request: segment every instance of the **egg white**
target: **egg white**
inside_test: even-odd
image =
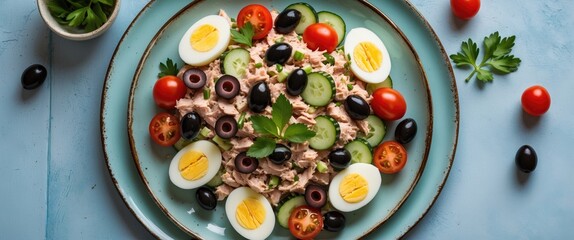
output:
[[[364,206],[370,202],[375,196],[380,188],[381,182],[381,176],[379,171],[374,165],[365,163],[354,163],[345,169],[339,172],[333,179],[330,184],[328,193],[329,195],[329,199],[333,207],[343,212],[348,212],[356,210]],[[345,176],[356,173],[362,176],[368,183],[368,192],[366,197],[362,201],[355,203],[350,203],[345,201],[341,196],[339,192],[339,187],[341,183]]]
[[[203,66],[209,64],[223,53],[229,44],[231,38],[230,29],[230,24],[224,17],[217,15],[209,15],[199,20],[190,27],[183,36],[179,44],[179,54],[181,59],[186,63],[193,66]],[[209,24],[217,29],[219,33],[216,45],[210,50],[205,52],[201,52],[194,50],[189,41],[192,33],[201,26],[206,24]]]
[[[222,157],[221,151],[219,149],[216,145],[208,141],[202,140],[194,142],[183,148],[174,156],[170,164],[169,169],[169,176],[172,183],[178,187],[184,189],[194,189],[206,184],[208,182],[216,175],[221,165]],[[187,180],[182,177],[178,167],[180,159],[184,154],[191,150],[193,150],[204,153],[208,160],[208,167],[207,172],[204,176],[199,179],[191,181]]]
[[[231,192],[227,198],[226,202],[225,207],[226,214],[229,221],[233,227],[239,234],[248,239],[256,240],[257,239],[266,239],[272,232],[275,225],[275,216],[271,205],[267,199],[262,195],[254,191],[248,187],[239,187]],[[236,211],[240,203],[245,199],[250,197],[256,199],[262,204],[265,210],[265,220],[259,228],[251,230],[243,228],[239,223],[236,218]]]
[[[379,83],[385,80],[389,76],[391,68],[391,62],[389,54],[386,47],[382,41],[375,33],[368,29],[364,28],[353,28],[346,36],[344,46],[345,54],[350,56],[351,61],[350,67],[355,76],[365,82],[370,83]],[[366,41],[371,42],[381,51],[382,55],[382,60],[381,67],[375,71],[371,72],[367,72],[363,70],[359,67],[355,61],[354,52],[355,47],[360,43]]]

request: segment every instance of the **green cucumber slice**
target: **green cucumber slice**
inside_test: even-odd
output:
[[[372,94],[376,89],[385,87],[392,88],[393,88],[393,82],[390,76],[390,74],[383,82],[379,83],[369,83],[366,85],[366,89],[369,94]]]
[[[339,138],[340,130],[340,126],[336,120],[329,116],[322,115],[315,118],[316,123],[314,127],[316,134],[313,138],[309,139],[309,146],[314,149],[319,150],[323,150],[331,148]]]
[[[386,126],[384,122],[378,117],[375,115],[371,115],[364,119],[368,122],[369,128],[369,132],[366,134],[365,139],[370,145],[372,147],[374,147],[380,144],[383,140],[386,134]]]
[[[223,61],[223,73],[231,75],[235,77],[240,80],[246,76],[248,65],[251,60],[250,54],[246,49],[240,48],[235,49],[231,50],[224,56]]]
[[[288,9],[293,9],[298,10],[301,14],[301,18],[298,25],[296,26],[295,31],[298,34],[303,34],[304,30],[310,25],[318,22],[318,19],[317,14],[314,8],[308,4],[303,2],[299,2],[301,3],[295,3],[290,5],[285,8]]]
[[[297,195],[297,196],[291,198],[286,201],[281,205],[280,204],[279,210],[277,214],[277,220],[280,226],[285,227],[283,228],[288,228],[288,221],[292,211],[297,207],[301,206],[306,204],[304,196]]]
[[[328,73],[324,72],[313,72],[308,75],[308,80],[307,85],[304,90],[301,94],[302,99],[308,104],[317,107],[325,106],[329,104],[332,100],[336,92],[335,87],[335,83],[332,77]]]
[[[333,27],[337,33],[338,37],[338,45],[340,45],[344,38],[346,33],[346,25],[343,19],[338,15],[332,12],[326,11],[322,11],[318,13],[317,14],[318,18],[318,22],[323,23],[325,23]]]
[[[351,164],[356,163],[368,163],[368,164],[372,163],[373,158],[370,144],[364,139],[360,138],[358,138],[346,144],[344,148],[350,152],[351,156]]]

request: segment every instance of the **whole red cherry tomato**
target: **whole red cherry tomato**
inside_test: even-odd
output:
[[[371,107],[377,116],[384,120],[396,120],[401,118],[405,115],[407,106],[404,97],[397,91],[391,88],[384,87],[376,90],[372,93],[373,98],[371,103]]]
[[[338,37],[337,33],[334,28],[327,24],[323,23],[316,23],[308,26],[305,30],[303,34],[303,39],[309,49],[313,50],[317,50],[331,52],[337,47],[338,43]]]
[[[455,16],[462,19],[467,20],[473,17],[477,14],[479,10],[481,5],[480,0],[450,0],[451,8]]]
[[[551,100],[550,95],[547,90],[543,87],[539,85],[536,85],[528,88],[523,92],[521,100],[522,104],[522,108],[529,114],[535,116],[539,116],[547,112],[551,104]]]
[[[176,101],[184,97],[187,91],[187,88],[182,80],[175,76],[164,76],[157,81],[154,86],[153,91],[153,96],[154,100],[159,107],[166,109],[172,109],[176,106]]]

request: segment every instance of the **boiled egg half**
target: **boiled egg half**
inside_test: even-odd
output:
[[[221,55],[227,47],[231,39],[230,28],[230,24],[224,17],[217,15],[210,15],[201,19],[195,23],[186,31],[179,44],[179,54],[182,60],[186,63],[193,66],[203,66],[208,64]]]
[[[202,186],[211,180],[217,173],[221,165],[222,157],[221,152],[217,146],[209,141],[199,140],[188,145],[180,150],[173,158],[169,167],[169,177],[173,184],[182,189],[193,189]]]
[[[265,239],[272,233],[275,223],[275,216],[270,203],[264,196],[254,191],[248,187],[239,187],[232,191],[227,198],[225,206],[226,216],[233,227],[239,234],[248,239]]]
[[[339,172],[333,179],[329,187],[329,199],[333,207],[343,212],[348,212],[356,210],[368,204],[376,195],[381,185],[381,176],[379,170],[374,165],[365,163],[354,163],[345,169]]]
[[[391,66],[391,62],[389,54],[383,42],[375,33],[368,29],[364,28],[353,28],[346,36],[344,46],[345,54],[350,56],[350,68],[356,77],[367,83],[379,83],[385,80],[390,73]]]

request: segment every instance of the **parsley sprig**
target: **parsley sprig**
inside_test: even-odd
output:
[[[272,106],[272,119],[261,115],[255,115],[250,118],[255,131],[261,135],[254,142],[247,152],[248,156],[257,158],[261,158],[269,156],[275,148],[276,143],[276,139],[281,139],[295,143],[302,143],[315,136],[316,133],[308,128],[305,124],[298,123],[294,124],[287,124],[292,115],[292,106],[288,99],[282,93]]]
[[[252,41],[254,34],[254,30],[253,26],[250,22],[246,22],[239,30],[231,29],[231,34],[233,41],[238,42],[236,43],[244,44],[250,47],[252,46]]]
[[[457,67],[471,66],[473,70],[465,80],[467,83],[476,74],[477,79],[484,82],[488,82],[494,80],[493,73],[506,74],[516,71],[521,61],[520,59],[510,54],[514,45],[515,36],[501,38],[498,32],[495,32],[484,38],[483,44],[484,48],[483,58],[481,62],[476,62],[480,51],[476,43],[469,38],[468,41],[462,43],[460,53],[449,55]]]
[[[177,75],[179,70],[178,71],[177,63],[175,64],[174,65],[173,61],[169,58],[168,57],[165,63],[160,63],[159,68],[160,68],[160,72],[158,73],[158,77],[170,76],[175,76]]]
[[[113,10],[115,0],[50,0],[47,4],[48,8],[53,16],[55,17],[56,21],[63,25],[66,25],[70,27],[78,27],[83,29],[87,32],[92,31],[102,26],[107,21]]]

